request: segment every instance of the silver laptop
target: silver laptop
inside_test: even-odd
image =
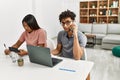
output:
[[[28,54],[29,56],[30,62],[39,64],[44,65],[51,67],[55,66],[57,64],[62,61],[62,59],[52,58],[50,54],[50,49],[48,48],[43,47],[39,47],[35,46],[27,45]]]

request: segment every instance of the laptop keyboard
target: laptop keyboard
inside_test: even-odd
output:
[[[62,61],[62,59],[52,58],[53,65],[55,65],[60,62]]]

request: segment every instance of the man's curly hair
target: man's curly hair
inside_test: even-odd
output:
[[[61,23],[61,20],[69,17],[73,20],[75,20],[76,15],[74,14],[76,13],[71,12],[73,11],[68,10],[63,12],[59,15],[59,20]]]

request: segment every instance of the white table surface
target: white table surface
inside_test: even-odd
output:
[[[85,80],[87,76],[91,70],[93,66],[94,63],[89,61],[77,60],[65,58],[61,58],[64,60],[58,64],[57,65],[53,67],[49,67],[37,64],[31,63],[29,60],[28,56],[23,57],[24,59],[24,66],[20,67],[17,65],[17,61],[16,63],[12,63],[11,59],[10,57],[3,54],[0,54],[0,80]],[[60,58],[62,57],[57,57]],[[59,70],[62,69],[64,70]]]

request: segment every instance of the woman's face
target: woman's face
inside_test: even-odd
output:
[[[28,25],[26,22],[23,22],[23,26],[26,31],[30,33],[31,32],[33,31]]]

